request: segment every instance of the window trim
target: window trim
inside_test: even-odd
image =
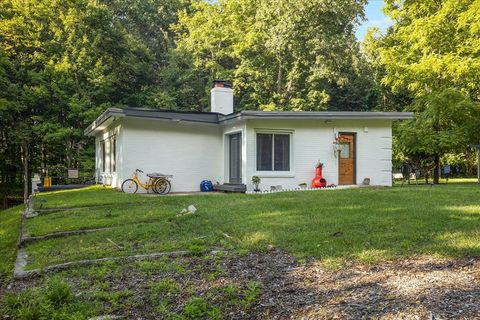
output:
[[[110,173],[115,173],[116,171],[116,136],[114,135],[109,139],[110,147],[110,169]]]
[[[282,129],[255,129],[254,132],[254,168],[254,175],[261,177],[294,177],[294,156],[293,158],[294,150],[294,130]],[[290,171],[277,171],[273,170],[269,171],[261,171],[257,170],[257,156],[258,152],[257,147],[257,134],[281,134],[289,136],[289,157]],[[272,149],[272,170],[274,165],[274,152]],[[274,148],[273,143],[272,144],[272,148]]]
[[[117,167],[117,159],[116,155],[117,151],[117,134],[113,134],[101,140],[100,139],[101,159],[102,163],[101,168],[101,174],[105,175],[106,174],[110,175],[116,173]],[[108,153],[107,150],[107,145],[108,147]],[[111,161],[113,157],[113,162]],[[108,160],[108,165],[106,164]]]
[[[107,159],[106,152],[106,140],[101,140],[103,141],[100,141],[101,156],[102,166],[102,173],[105,173],[106,171],[106,157]]]

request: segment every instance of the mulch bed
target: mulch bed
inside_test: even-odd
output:
[[[233,278],[255,278],[263,283],[262,297],[254,312],[247,318],[256,319],[353,319],[375,318],[384,319],[480,319],[480,258],[451,260],[423,257],[387,262],[371,266],[360,264],[352,264],[339,271],[333,271],[322,268],[318,262],[309,262],[297,266],[293,259],[287,255],[277,251],[267,255],[263,254],[250,255],[248,259],[229,261],[228,268]]]
[[[261,298],[246,310],[230,304],[222,310],[225,318],[230,319],[428,319],[480,319],[480,257],[467,259],[439,259],[421,256],[408,259],[380,263],[373,266],[355,263],[335,271],[326,269],[317,261],[310,261],[300,264],[291,256],[279,250],[272,249],[271,252],[250,254],[242,257],[228,256],[215,260],[202,257],[180,257],[173,261],[191,271],[187,274],[165,273],[142,273],[133,265],[123,266],[121,272],[106,278],[110,285],[110,289],[119,291],[128,288],[141,303],[127,310],[123,309],[116,313],[131,319],[156,319],[160,318],[149,301],[147,287],[148,282],[168,276],[174,278],[185,287],[195,288],[195,295],[207,297],[209,292],[230,283],[242,285],[252,281],[258,281],[262,284]],[[179,312],[189,296],[183,288],[174,299],[174,312]],[[13,290],[18,290],[35,284],[38,280],[16,281]],[[218,269],[219,263],[224,272],[213,280],[205,278],[205,273]],[[69,280],[75,284],[81,281],[73,276]],[[77,291],[81,291],[80,286],[75,285]]]

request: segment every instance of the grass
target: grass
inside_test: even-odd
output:
[[[6,210],[0,211],[0,283],[0,287],[11,278],[16,252],[16,241],[17,243],[20,227],[21,219],[21,215],[25,207],[23,206],[17,206]]]
[[[444,256],[480,256],[480,187],[474,184],[450,183],[448,185],[383,188],[368,188],[315,192],[297,192],[262,195],[231,194],[222,196],[207,196],[157,197],[124,194],[113,190],[95,187],[44,194],[36,197],[36,205],[45,198],[44,207],[59,208],[78,207],[82,209],[54,212],[28,220],[27,231],[34,236],[57,231],[105,227],[113,227],[113,229],[94,233],[38,242],[28,246],[29,268],[40,268],[50,264],[82,259],[176,250],[189,250],[198,254],[213,248],[221,248],[240,251],[263,250],[271,245],[285,249],[300,258],[315,257],[334,267],[348,260],[354,260],[370,263],[417,254],[424,254]],[[177,212],[192,203],[198,208],[197,214],[177,217]]]
[[[60,209],[27,220],[26,230],[32,237],[60,231],[110,227],[112,229],[86,234],[46,240],[27,245],[28,261],[27,268],[31,269],[68,261],[163,251],[189,250],[194,257],[174,258],[164,257],[152,260],[104,262],[97,265],[74,268],[45,276],[33,282],[27,288],[7,293],[0,300],[0,314],[17,319],[83,319],[106,314],[121,314],[131,319],[139,309],[151,318],[174,319],[221,319],[231,314],[247,314],[258,303],[262,293],[262,283],[252,280],[230,279],[224,262],[245,253],[265,250],[272,245],[284,249],[300,258],[312,257],[321,260],[326,267],[339,268],[349,260],[373,264],[383,260],[398,259],[419,254],[450,257],[480,256],[480,186],[466,181],[454,180],[447,184],[432,187],[427,185],[387,188],[365,188],[256,195],[233,194],[214,196],[197,195],[176,197],[161,197],[124,194],[108,188],[96,187],[41,194],[35,197],[36,209]],[[0,257],[0,276],[7,280],[11,277],[22,206],[0,212]],[[193,203],[199,209],[195,215],[176,216],[180,210]],[[233,254],[204,255],[213,248],[229,249]]]
[[[4,300],[0,305],[0,314],[9,319],[86,319],[101,315],[123,314],[126,319],[138,318],[133,310],[138,308],[149,315],[144,318],[153,319],[222,319],[227,314],[245,314],[259,301],[262,290],[261,282],[240,280],[236,283],[211,283],[202,287],[198,284],[208,284],[201,276],[204,271],[215,269],[211,262],[219,261],[220,256],[203,256],[191,259],[187,258],[177,260],[165,257],[153,260],[133,261],[126,263],[105,262],[95,266],[81,267],[47,275],[37,282],[30,283],[29,287],[17,292],[10,292],[5,295]]]
[[[146,203],[155,203],[153,197],[139,194],[126,194],[117,192],[107,187],[91,186],[80,189],[73,189],[43,193],[37,197],[38,201],[35,202],[35,209],[56,209],[78,207],[85,207],[106,206],[113,205],[117,207],[122,204],[126,204],[130,205]]]
[[[84,319],[89,318],[95,315],[102,306],[97,302],[89,300],[81,301],[74,296],[71,285],[62,278],[55,276],[44,281],[39,288],[34,288],[25,290],[17,294],[8,292],[5,296],[0,311],[5,317],[13,319],[23,319],[27,320],[44,319],[60,320],[63,319]]]

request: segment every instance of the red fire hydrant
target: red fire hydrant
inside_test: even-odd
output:
[[[316,175],[314,179],[312,181],[312,188],[322,188],[326,187],[327,183],[327,181],[323,178],[322,173],[322,166],[317,166],[316,169]]]

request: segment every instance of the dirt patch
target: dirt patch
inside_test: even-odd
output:
[[[424,319],[432,316],[436,319],[480,319],[480,259],[442,260],[424,257],[418,257],[406,260],[382,263],[375,266],[368,266],[360,264],[353,264],[339,271],[332,271],[324,268],[317,262],[311,262],[296,266],[291,257],[279,252],[266,255],[253,255],[242,261],[231,261],[229,267],[233,277],[242,277],[255,278],[263,283],[262,295],[253,318],[283,319],[287,318],[302,319],[360,319],[367,318],[390,319]]]
[[[291,256],[277,250],[267,253],[251,254],[241,257],[231,255],[222,257],[181,257],[165,261],[163,266],[153,264],[146,269],[134,263],[120,264],[101,277],[102,286],[112,292],[127,290],[131,292],[130,301],[117,308],[106,307],[106,312],[136,319],[160,319],[167,316],[157,307],[158,299],[152,293],[150,284],[167,279],[173,279],[180,287],[176,290],[160,296],[169,298],[168,312],[172,315],[184,312],[185,306],[192,297],[200,297],[221,311],[223,318],[230,319],[420,319],[480,319],[480,258],[468,259],[438,259],[422,257],[382,263],[372,266],[354,263],[338,271],[326,270],[317,260],[300,264]],[[99,281],[98,276],[94,279],[91,274],[70,272],[64,274],[73,285],[78,296],[90,299],[87,288],[94,288]],[[39,280],[17,281],[13,290],[39,285]],[[256,296],[250,292],[252,282],[260,285],[260,294]],[[233,284],[239,289],[232,293],[225,289]]]

